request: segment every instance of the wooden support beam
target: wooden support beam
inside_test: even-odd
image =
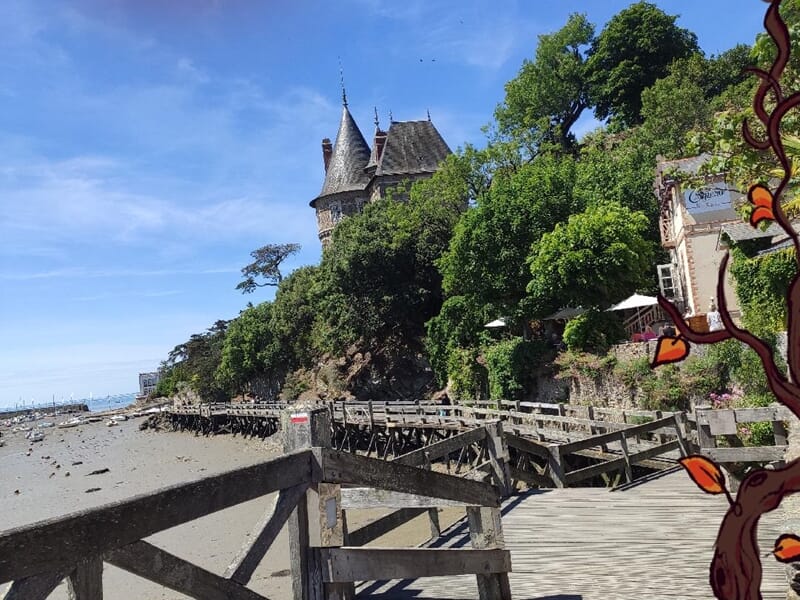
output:
[[[771,462],[783,460],[786,450],[786,446],[774,446],[770,447],[752,447],[730,448],[703,448],[701,453],[717,462],[723,463],[734,462]]]
[[[432,461],[448,455],[466,446],[482,441],[486,437],[487,433],[485,427],[479,427],[471,431],[456,435],[418,450],[405,454],[394,459],[392,462],[412,466],[423,466],[425,463],[425,454],[427,453]]]
[[[550,458],[550,452],[548,449],[548,445],[540,442],[530,440],[508,432],[504,432],[504,436],[509,447],[514,448],[522,452],[543,458]]]
[[[561,451],[561,447],[557,444],[551,444],[547,446],[550,454],[548,458],[548,473],[557,488],[562,488],[567,486],[567,480],[565,476],[565,472],[563,466],[563,455]]]
[[[322,480],[331,483],[346,483],[420,495],[428,495],[433,494],[437,497],[460,501],[471,505],[492,506],[499,506],[500,500],[498,492],[490,485],[453,476],[419,469],[391,462],[357,456],[328,449],[320,449],[320,462],[322,466]]]
[[[633,480],[633,475],[631,463],[628,450],[627,440],[624,432],[620,432],[620,442],[624,460],[624,471],[627,483],[631,483]]]
[[[560,487],[565,487],[579,482],[589,478],[593,477],[619,469],[624,469],[626,462],[623,456],[620,458],[606,462],[601,463],[567,473],[565,479],[565,485]]]
[[[3,600],[46,600],[55,589],[68,574],[65,572],[50,572],[21,579],[14,581],[10,587],[3,596]]]
[[[273,542],[299,501],[305,499],[305,494],[310,484],[304,483],[280,491],[276,497],[272,510],[266,513],[255,529],[256,535],[251,537],[251,541],[244,546],[225,572],[225,577],[243,585],[247,584],[258,565],[266,554]]]
[[[511,477],[516,480],[521,481],[531,486],[534,486],[542,488],[549,488],[556,487],[553,481],[547,477],[533,472],[511,467],[510,470]]]
[[[468,503],[451,500],[384,490],[360,487],[358,488],[345,488],[341,489],[342,505],[344,509],[421,508],[430,508],[444,506],[465,507],[471,505]]]
[[[97,555],[92,555],[80,561],[73,572],[68,576],[68,596],[70,600],[103,600],[103,584],[102,580],[103,566],[103,562],[101,557]]]
[[[470,535],[470,540],[473,550],[482,551],[489,549],[502,548],[504,544],[504,538],[502,528],[501,512],[499,508],[471,507],[466,510]],[[504,571],[476,573],[477,582],[480,600],[511,600],[511,595],[507,572],[512,570],[510,565]]]
[[[146,537],[160,531],[260,496],[307,481],[311,476],[313,455],[309,450],[187,483],[168,487],[149,494],[25,526],[0,533],[0,583],[41,573],[67,568],[78,557],[101,553]]]
[[[178,592],[199,600],[265,600],[265,597],[258,594],[236,582],[219,576],[188,562],[144,541],[140,540],[121,548],[106,553],[104,557],[107,562],[132,573]]]
[[[346,548],[321,549],[323,580],[327,583],[382,580],[446,576],[469,574],[509,572],[511,568],[510,554],[507,550],[495,549],[484,550],[441,548],[432,549],[428,548]]]

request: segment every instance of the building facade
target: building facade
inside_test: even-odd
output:
[[[319,238],[324,248],[329,245],[332,233],[337,223],[347,216],[361,212],[365,204],[385,197],[387,190],[401,184],[410,184],[417,180],[430,177],[451,151],[430,120],[397,122],[391,121],[386,131],[379,129],[377,118],[372,148],[367,143],[344,101],[341,120],[334,144],[328,138],[322,139],[322,152],[325,177],[320,194],[309,203],[316,213]]]
[[[146,397],[150,395],[150,393],[154,392],[157,386],[160,376],[159,372],[149,372],[145,373],[139,373],[139,383],[140,391],[138,397]]]
[[[662,246],[670,252],[670,263],[657,265],[661,293],[675,302],[683,311],[693,314],[706,314],[712,300],[718,303],[717,288],[720,262],[727,251],[721,233],[726,230],[734,231],[739,229],[742,221],[735,209],[746,198],[726,183],[724,176],[698,176],[700,168],[708,159],[707,154],[696,157],[659,162],[657,167],[656,190],[660,207],[660,226]],[[723,281],[728,310],[735,316],[739,309],[731,277],[728,273]],[[676,176],[678,172],[690,177],[680,179]]]

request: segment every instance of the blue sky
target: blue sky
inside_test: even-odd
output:
[[[382,121],[424,119],[427,111],[453,150],[467,142],[483,145],[481,129],[503,97],[503,84],[517,73],[523,60],[533,56],[538,35],[560,29],[571,12],[584,12],[598,28],[630,2],[609,1],[505,2],[343,0],[339,1],[153,0],[4,0],[0,5],[0,268],[0,405],[136,391],[138,371],[154,370],[172,347],[221,318],[232,319],[246,304],[271,298],[269,290],[243,296],[234,289],[251,250],[269,242],[299,242],[303,248],[286,270],[320,260],[314,213],[307,203],[320,191],[323,175],[320,139],[335,136],[341,107],[338,56],[342,61],[350,109],[369,140],[376,106]],[[676,0],[655,2],[696,34],[706,54],[719,53],[739,42],[751,43],[760,29],[765,3],[759,0],[685,2]],[[579,123],[579,133],[596,125],[588,116]]]

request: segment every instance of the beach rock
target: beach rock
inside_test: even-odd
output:
[[[102,490],[98,487],[94,488],[90,488],[85,491],[85,493],[91,493]]]
[[[70,464],[73,466],[81,465],[84,463],[81,461],[75,461]]]
[[[103,468],[91,472],[87,474],[87,476],[103,474],[108,472],[111,470],[108,468]]]

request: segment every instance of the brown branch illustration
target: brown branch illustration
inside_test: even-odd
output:
[[[721,600],[760,600],[762,569],[757,536],[757,527],[761,515],[778,507],[786,495],[800,492],[800,460],[796,460],[781,469],[756,471],[745,478],[735,500],[725,514],[716,541],[709,580],[716,597]],[[800,105],[800,92],[784,97],[780,82],[790,58],[790,33],[779,12],[781,0],[769,0],[770,4],[764,19],[764,27],[776,45],[776,56],[769,70],[749,69],[761,79],[753,101],[754,113],[764,127],[767,136],[762,140],[756,139],[746,119],[742,127],[743,138],[753,148],[764,151],[771,148],[783,169],[783,175],[774,192],[755,186],[749,190],[748,197],[760,213],[754,211],[751,222],[754,226],[767,219],[774,220],[791,240],[800,268],[800,239],[782,208],[782,197],[792,177],[792,162],[785,150],[781,136],[781,124],[787,113]],[[767,343],[736,324],[730,313],[724,287],[725,277],[730,256],[726,253],[720,264],[717,283],[717,296],[721,318],[724,328],[720,331],[706,333],[694,331],[682,318],[676,307],[661,295],[657,301],[672,318],[681,336],[690,343],[704,344],[735,339],[751,347],[760,358],[770,388],[777,400],[800,418],[800,325],[800,273],[794,277],[787,293],[788,364],[790,379],[786,378],[777,367],[773,351]],[[774,106],[770,112],[765,102],[770,93]]]

